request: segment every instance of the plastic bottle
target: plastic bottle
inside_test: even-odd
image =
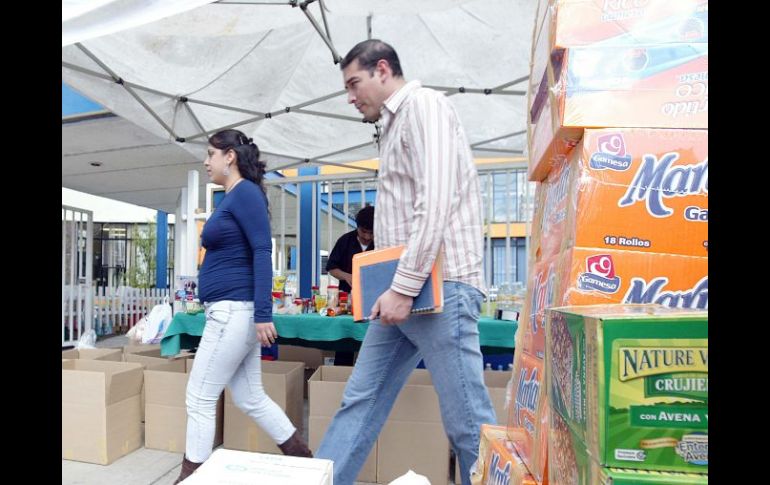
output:
[[[336,308],[339,304],[339,289],[337,285],[327,285],[327,300],[326,305],[330,308]]]
[[[315,312],[317,311],[315,302],[316,298],[320,293],[319,287],[317,286],[312,286],[311,289],[311,299],[309,312]]]

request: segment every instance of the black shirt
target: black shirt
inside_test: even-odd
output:
[[[352,259],[354,255],[363,251],[357,237],[357,230],[355,229],[340,237],[337,241],[327,261],[326,268],[327,272],[334,269],[339,269],[348,273],[352,273]],[[350,285],[344,280],[340,280],[339,285],[339,290],[349,293],[351,289]],[[367,246],[366,250],[370,250],[374,249],[374,241]]]

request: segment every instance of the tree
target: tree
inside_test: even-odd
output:
[[[133,225],[131,232],[131,240],[133,248],[133,260],[128,273],[129,286],[136,288],[149,288],[154,287],[156,266],[156,223],[153,221],[148,221],[147,226],[140,229],[140,225]]]

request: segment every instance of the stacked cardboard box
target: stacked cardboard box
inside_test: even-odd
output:
[[[270,361],[262,361],[262,385],[266,393],[285,413],[295,427],[302,432],[303,426],[303,411],[304,401],[302,393],[304,364],[300,362]],[[280,454],[280,450],[270,436],[248,416],[236,406],[232,399],[232,394],[226,388],[224,399],[224,448],[236,450]]]
[[[615,473],[611,468],[624,468],[630,479],[636,474],[638,482],[648,483],[641,476],[657,477],[650,483],[707,483],[708,457],[708,312],[663,307],[659,305],[590,305],[551,309],[547,337],[547,381],[550,407],[549,418],[549,480],[551,484],[592,484],[601,482]],[[667,474],[650,472],[700,473],[686,482],[666,481]]]
[[[68,359],[62,361],[62,459],[73,460],[106,465],[142,446],[140,407],[140,393],[143,381],[142,368],[140,364],[98,360]]]
[[[546,333],[550,325],[546,309],[556,306],[604,303],[659,303],[673,308],[708,309],[708,49],[707,40],[708,2],[704,0],[617,2],[598,0],[540,0],[533,37],[528,108],[529,177],[538,183],[529,258],[528,293],[519,323],[508,425],[511,440],[538,483],[545,481],[548,461],[549,403]]]
[[[186,391],[194,359],[180,359],[164,363],[149,365],[144,371],[145,419],[145,447],[175,452],[185,452],[187,425]],[[219,446],[223,441],[223,422],[224,412],[223,399],[221,396],[217,404],[216,427],[213,446]]]

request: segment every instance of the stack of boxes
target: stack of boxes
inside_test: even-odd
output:
[[[62,351],[62,459],[107,465],[141,447],[182,453],[185,449],[187,413],[185,401],[187,384],[195,355],[181,354],[174,358],[161,357],[159,349],[152,346],[135,346],[124,349],[83,349]],[[248,417],[233,404],[230,394],[225,392],[217,404],[216,427],[214,445],[236,450],[281,453],[274,442]],[[280,406],[299,430],[303,428],[303,363],[262,361],[263,385],[267,394]]]
[[[509,437],[537,482],[547,481],[549,428],[546,335],[549,324],[546,309],[556,306],[616,303],[656,303],[671,307],[706,310],[708,306],[708,47],[707,43],[708,1],[700,0],[624,2],[609,0],[540,0],[536,17],[528,99],[529,177],[538,183],[529,258],[528,291],[517,334],[511,402],[508,419]]]
[[[62,351],[62,459],[107,465],[141,447],[181,453],[185,451],[187,414],[185,401],[186,389],[194,361],[194,354],[181,354],[173,358],[161,357],[158,347],[145,345],[121,349],[94,349]],[[423,369],[416,369],[395,402],[392,410],[358,477],[360,481],[387,484],[411,469],[437,483],[445,482],[450,474],[450,446],[443,427],[438,399],[428,372]],[[266,392],[286,414],[298,429],[308,426],[310,448],[316,450],[341,402],[344,388],[354,367],[319,365],[309,381],[309,422],[303,423],[303,362],[262,361],[262,383]],[[276,455],[281,452],[266,433],[234,405],[230,391],[226,390],[217,405],[214,445],[225,449]],[[504,436],[506,416],[504,410],[509,375],[498,371],[484,371],[484,379],[500,423],[496,434]],[[456,483],[460,483],[458,469],[455,473]],[[255,459],[268,459],[255,454]]]

